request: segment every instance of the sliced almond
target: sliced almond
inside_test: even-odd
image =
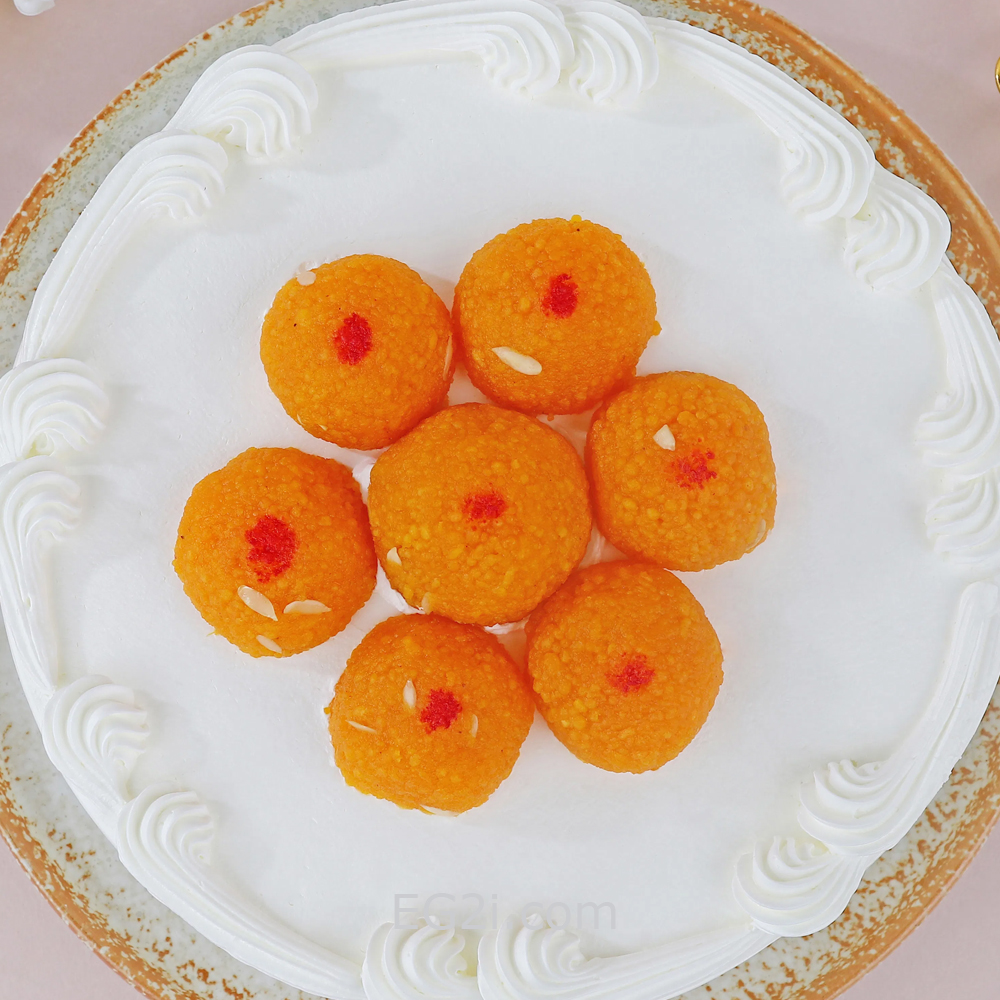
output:
[[[503,363],[522,374],[532,376],[540,374],[542,370],[541,364],[534,358],[521,354],[506,346],[492,348],[493,351]]]
[[[248,586],[240,586],[237,592],[239,598],[250,609],[259,614],[277,622],[277,616],[270,600],[264,595]]]
[[[376,730],[372,728],[352,720],[348,720],[348,725],[349,725],[358,730],[374,734]]]
[[[426,614],[430,613],[432,608],[432,596],[430,592],[426,592],[422,600],[420,606],[420,611]]]
[[[314,272],[304,267],[303,266],[295,276],[299,284],[304,286],[308,286],[312,284],[316,281],[316,276]]]
[[[414,709],[416,704],[416,694],[415,687],[412,680],[408,678],[403,690],[403,699],[405,703],[410,709]]]
[[[676,447],[676,442],[673,434],[666,423],[653,436],[654,441],[661,449],[673,451]]]
[[[447,380],[453,356],[453,341],[450,336],[447,344],[444,365],[443,377]]]
[[[748,553],[757,547],[764,539],[767,533],[768,529],[767,523],[765,519],[761,519],[756,537],[747,550]]]
[[[299,600],[289,603],[284,609],[284,614],[298,614],[313,615],[326,613],[332,610],[321,602],[314,600]]]
[[[282,648],[272,639],[263,635],[259,635],[255,637],[259,643],[265,648],[274,653],[279,654],[283,652]]]
[[[431,806],[423,806],[418,807],[423,811],[429,814],[441,816],[453,817],[459,815],[458,813]]]
[[[396,547],[392,547],[386,554],[386,561],[395,565],[400,566],[402,565],[400,556]]]
[[[470,730],[470,734],[473,738],[477,735],[479,724],[478,716],[473,714],[472,721]]]

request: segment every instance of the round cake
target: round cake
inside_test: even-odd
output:
[[[722,37],[608,0],[406,0],[335,16],[270,45],[235,50],[210,66],[164,129],[135,145],[96,193],[38,287],[15,368],[0,382],[5,427],[0,597],[18,673],[52,760],[139,883],[230,955],[296,988],[330,998],[449,996],[510,1000],[677,996],[734,967],[778,938],[817,932],[840,914],[870,863],[902,837],[937,791],[977,727],[997,681],[996,545],[987,528],[998,448],[985,407],[997,388],[1000,352],[985,310],[945,256],[951,229],[943,210],[918,188],[879,166],[861,132],[785,75]],[[193,488],[251,449],[292,451],[352,468],[364,499],[375,456],[311,434],[272,391],[260,356],[261,330],[276,295],[328,263],[362,255],[401,262],[448,307],[467,263],[496,237],[530,221],[581,218],[618,237],[649,275],[660,329],[637,361],[638,382],[609,377],[606,392],[630,392],[648,376],[689,372],[739,389],[766,421],[778,498],[749,511],[767,538],[740,533],[735,553],[676,579],[721,646],[724,678],[697,736],[658,767],[610,770],[574,756],[537,715],[514,763],[493,761],[468,810],[405,808],[359,788],[373,758],[354,755],[362,781],[338,770],[327,709],[365,637],[437,627],[381,624],[412,608],[380,566],[374,594],[332,638],[292,655],[252,655],[259,634],[240,631],[244,652],[203,620],[172,568],[177,531]],[[380,445],[434,406],[458,359],[447,402],[490,405],[461,368],[461,351],[433,336],[433,385],[395,416]],[[457,742],[503,706],[459,710],[463,695],[430,675],[426,699],[414,682],[414,711]],[[545,405],[510,401],[583,456],[592,413],[551,418]],[[470,623],[497,663],[529,668],[523,626],[506,620],[492,638]],[[266,512],[232,530],[274,562],[282,549]],[[651,681],[644,663],[597,660],[624,698]],[[336,327],[349,367],[370,356],[353,304]],[[332,604],[317,590],[271,594],[264,579],[242,605]],[[541,288],[557,317],[571,297],[569,268]],[[371,585],[371,555],[358,554],[348,590],[362,601]],[[596,532],[583,565],[624,557]],[[755,494],[772,473],[761,456],[756,479],[718,482]],[[718,685],[718,659],[706,654],[704,692]],[[685,443],[670,409],[660,441]],[[611,447],[611,465],[628,474],[627,443]],[[581,630],[610,644],[614,620]],[[502,346],[525,358],[529,339]],[[487,690],[470,682],[469,706]]]

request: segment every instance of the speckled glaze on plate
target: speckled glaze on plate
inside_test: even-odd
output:
[[[46,757],[5,646],[0,640],[0,830],[29,874],[65,919],[98,953],[141,991],[155,998],[286,1000],[306,996],[240,964],[194,932],[133,880]],[[743,1000],[826,1000],[840,994],[905,937],[957,878],[993,825],[1000,809],[1000,698],[996,695],[979,731],[948,782],[903,841],[874,864],[844,914],[830,927],[805,939],[782,939],[735,970],[688,995]],[[162,128],[202,70],[223,53],[242,45],[273,42],[308,24],[362,4],[320,0],[273,0],[207,32],[152,70],[99,115],[38,184],[0,240],[0,372],[11,365],[35,287],[57,247],[95,190],[120,156],[140,139]],[[950,254],[958,270],[979,295],[997,326],[1000,315],[1000,235],[979,200],[944,156],[900,110],[827,50],[774,14],[740,0],[663,0],[636,4],[644,13],[681,19],[723,35],[780,67],[849,119],[867,136],[881,164],[921,186],[945,208],[954,226]]]

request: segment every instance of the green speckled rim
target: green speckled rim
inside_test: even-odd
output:
[[[200,936],[135,882],[49,762],[4,644],[0,657],[0,831],[34,882],[71,926],[92,948],[140,991],[158,1000],[295,1000],[306,996],[242,965]],[[748,962],[688,995],[736,1000],[830,1000],[855,982],[913,929],[963,871],[997,819],[1000,808],[1000,696],[995,696],[981,727],[948,782],[902,842],[873,865],[845,913],[830,927],[805,939],[781,939]],[[120,157],[139,140],[162,128],[201,72],[220,55],[241,45],[273,42],[312,22],[365,4],[328,0],[272,0],[204,33],[144,76],[97,117],[42,178],[0,239],[0,372],[11,365],[34,291],[54,252],[97,187]],[[682,19],[731,39],[780,67],[862,129],[883,165],[921,186],[945,208],[953,224],[951,259],[987,307],[996,326],[1000,312],[1000,235],[981,202],[943,154],[895,105],[831,53],[777,15],[741,0],[632,0],[645,13]]]

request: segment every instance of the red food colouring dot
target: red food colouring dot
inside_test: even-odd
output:
[[[717,472],[708,466],[708,461],[715,458],[713,451],[703,452],[695,450],[686,456],[677,458],[674,464],[676,480],[680,486],[687,489],[704,488],[706,482],[717,477]]]
[[[548,291],[542,301],[542,307],[544,311],[560,318],[567,318],[572,315],[578,304],[577,286],[569,274],[561,274],[550,279]]]
[[[271,515],[265,515],[259,519],[253,528],[246,531],[245,537],[250,546],[247,558],[260,582],[265,582],[285,572],[290,566],[298,546],[296,534],[290,526],[278,518]]]
[[[427,704],[421,712],[419,719],[425,726],[428,733],[432,732],[440,728],[448,728],[455,720],[462,711],[462,705],[452,692],[440,689],[434,689],[429,694]]]
[[[372,332],[370,324],[364,317],[356,313],[352,313],[344,321],[334,336],[333,341],[337,350],[338,359],[343,363],[350,365],[356,365],[370,352],[372,345]]]
[[[496,490],[474,493],[467,496],[463,504],[463,511],[470,520],[480,522],[498,518],[507,510],[508,504],[502,495]]]
[[[641,654],[637,654],[628,658],[621,668],[615,672],[610,672],[606,675],[610,684],[623,693],[629,693],[647,686],[652,679],[655,673],[654,669],[648,666],[647,657]]]

